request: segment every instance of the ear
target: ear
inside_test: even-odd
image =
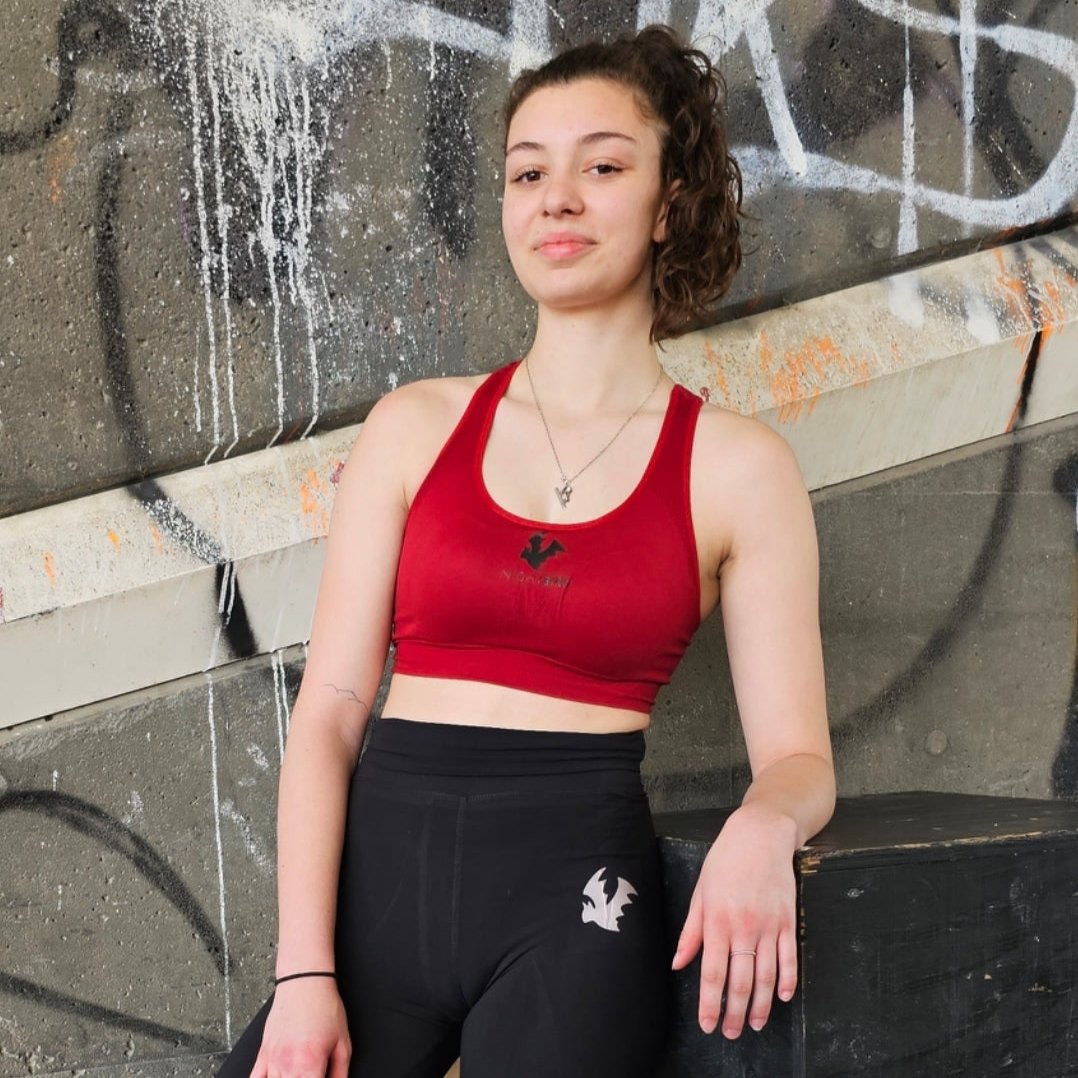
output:
[[[661,204],[660,211],[653,230],[652,238],[654,242],[659,243],[666,242],[666,232],[667,216],[670,205],[676,193],[685,183],[679,178],[672,181]]]

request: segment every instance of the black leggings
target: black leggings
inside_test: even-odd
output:
[[[465,1078],[651,1078],[665,1038],[670,949],[665,935],[657,846],[638,768],[645,749],[642,733],[598,734],[530,731],[382,718],[376,721],[352,783],[341,867],[336,944],[338,979],[353,1042],[351,1078],[441,1078],[459,1055]],[[248,1027],[219,1073],[219,1078],[247,1078],[255,1061],[271,999]]]

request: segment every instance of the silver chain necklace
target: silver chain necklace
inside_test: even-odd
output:
[[[562,485],[553,488],[562,507],[567,509],[573,490],[572,483],[605,453],[633,419],[649,401],[660,384],[664,371],[661,366],[655,382],[647,394],[637,407],[625,420],[614,434],[591,459],[572,476],[568,478],[559,457],[546,417],[537,396],[527,357],[523,361],[534,401],[545,431],[562,480]]]

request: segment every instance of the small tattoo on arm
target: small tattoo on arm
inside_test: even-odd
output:
[[[359,699],[357,695],[350,689],[346,688],[342,689],[331,683],[326,682],[324,685],[334,690],[338,695],[348,697],[362,707],[365,711],[369,711],[369,705]]]

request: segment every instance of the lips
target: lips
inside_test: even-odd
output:
[[[588,246],[592,245],[593,241],[579,234],[568,232],[556,232],[544,236],[537,245],[537,249],[543,254],[554,257],[565,257],[576,253]]]

